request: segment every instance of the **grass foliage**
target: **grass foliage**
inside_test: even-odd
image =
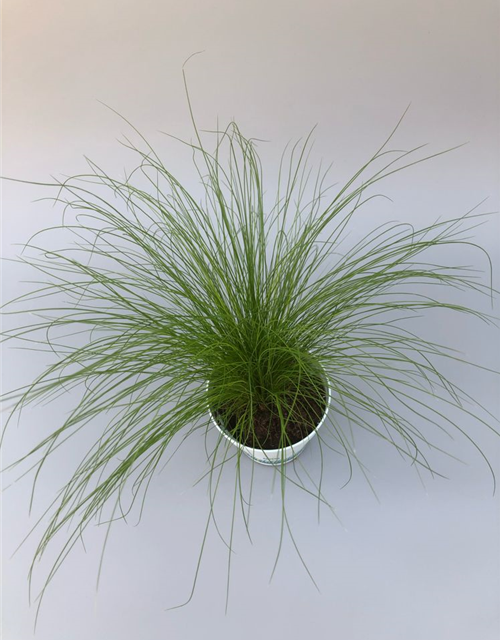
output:
[[[420,147],[404,151],[389,148],[395,132],[341,188],[326,187],[327,171],[313,171],[309,162],[310,136],[285,150],[279,170],[279,184],[273,204],[268,203],[256,141],[245,138],[235,123],[214,132],[200,132],[193,118],[195,141],[184,143],[192,154],[198,185],[194,190],[179,181],[148,142],[134,129],[135,144],[127,137],[122,144],[136,156],[135,169],[123,178],[113,177],[91,160],[83,174],[43,184],[64,208],[63,223],[31,238],[20,258],[41,273],[40,285],[3,308],[16,317],[15,328],[4,332],[4,339],[55,353],[57,357],[29,385],[4,395],[15,416],[29,403],[50,400],[77,388],[82,391],[70,414],[17,464],[28,461],[35,480],[53,451],[99,416],[106,415],[107,425],[48,510],[34,562],[40,559],[53,539],[64,529],[62,546],[47,579],[43,593],[74,544],[110,504],[114,520],[126,516],[137,501],[142,502],[151,478],[189,434],[212,430],[206,406],[231,406],[244,433],[251,433],[253,412],[260,403],[274,406],[281,416],[284,447],[290,387],[294,389],[294,401],[301,401],[301,389],[314,387],[320,367],[326,372],[333,394],[328,420],[318,437],[321,460],[328,447],[344,453],[349,467],[366,471],[353,446],[352,436],[361,429],[383,440],[421,472],[435,473],[428,456],[443,447],[433,442],[431,434],[461,434],[477,446],[456,415],[490,429],[492,420],[478,411],[470,397],[440,373],[440,361],[461,360],[459,354],[414,333],[414,317],[432,312],[473,315],[480,321],[490,323],[490,317],[466,304],[471,292],[491,297],[493,288],[471,267],[448,264],[446,247],[483,251],[470,240],[470,231],[484,219],[477,211],[417,229],[406,223],[376,224],[344,250],[352,217],[379,195],[376,188],[383,179],[441,153],[423,156]],[[242,466],[253,464],[219,436],[214,436],[215,450],[209,453],[210,523],[221,470],[228,462],[235,475],[234,512],[240,510],[247,525],[251,499],[239,478]],[[276,469],[283,497],[283,531],[290,530],[285,509],[286,483],[297,484],[326,504],[320,476],[309,489],[284,465]],[[232,547],[235,514],[226,542]],[[18,321],[29,311],[28,324]],[[251,473],[273,473],[260,467]]]

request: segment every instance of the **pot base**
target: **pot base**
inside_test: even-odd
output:
[[[253,455],[247,451],[243,450],[244,453],[253,461],[259,464],[270,466],[278,466],[282,464],[286,464],[293,461],[299,456],[303,449],[294,454],[282,459],[281,458],[277,459],[271,459],[273,458],[266,459],[258,458]]]

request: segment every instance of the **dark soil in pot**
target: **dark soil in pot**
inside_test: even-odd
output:
[[[286,422],[286,438],[284,444],[282,438],[282,426],[277,406],[273,404],[259,404],[254,408],[253,419],[253,432],[249,428],[245,434],[238,425],[238,420],[242,414],[230,413],[228,407],[221,407],[213,412],[214,417],[221,426],[233,437],[244,445],[249,447],[265,449],[275,449],[297,443],[314,431],[322,418],[326,408],[326,394],[324,390],[319,393],[317,388],[311,386],[301,388],[301,397],[294,402],[295,390],[291,391],[285,399],[285,404],[292,409],[288,411],[282,409],[283,418]],[[319,387],[323,387],[322,382]]]

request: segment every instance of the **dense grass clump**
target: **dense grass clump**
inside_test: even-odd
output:
[[[373,188],[384,178],[433,156],[419,157],[420,148],[403,151],[388,149],[392,136],[335,194],[325,187],[326,172],[312,173],[308,163],[309,137],[283,154],[276,197],[271,206],[265,197],[264,178],[255,142],[244,137],[233,121],[225,130],[209,133],[215,150],[209,152],[199,129],[190,148],[203,193],[202,199],[180,182],[144,138],[135,144],[126,139],[124,145],[138,158],[134,169],[125,179],[111,176],[90,160],[86,173],[44,185],[65,209],[63,225],[46,231],[61,249],[47,249],[39,234],[30,240],[21,258],[42,273],[41,287],[9,304],[6,313],[31,312],[29,323],[6,332],[4,339],[33,342],[56,353],[58,358],[25,388],[8,393],[4,399],[14,404],[13,415],[29,403],[80,389],[82,394],[70,414],[26,456],[38,471],[58,446],[103,413],[110,417],[107,426],[55,500],[34,560],[38,560],[58,533],[70,524],[71,530],[48,578],[49,582],[74,543],[110,503],[114,518],[125,515],[125,486],[132,488],[129,509],[170,454],[172,439],[209,428],[208,405],[232,422],[232,431],[244,443],[263,444],[254,434],[255,415],[264,405],[280,418],[282,446],[288,446],[287,421],[295,406],[325,399],[320,375],[326,374],[333,395],[328,420],[318,437],[320,448],[331,446],[345,453],[350,468],[359,464],[350,434],[364,429],[391,445],[421,471],[435,473],[427,456],[439,447],[428,434],[457,431],[474,443],[472,436],[446,412],[449,406],[490,428],[470,406],[470,397],[440,373],[439,360],[457,358],[457,354],[415,334],[407,321],[416,314],[446,309],[452,314],[470,314],[487,323],[490,318],[449,296],[451,290],[491,295],[491,287],[480,280],[476,271],[443,262],[443,247],[470,246],[469,232],[481,219],[475,212],[418,229],[403,223],[376,225],[347,248],[342,243],[352,218],[378,194]],[[236,456],[236,475],[240,474],[240,454],[219,437],[210,462],[211,476]],[[244,518],[247,505],[237,480],[234,497],[240,496]],[[282,485],[291,480],[283,465],[277,469]],[[219,479],[211,481],[210,511]],[[325,502],[320,479],[315,485],[318,499]]]

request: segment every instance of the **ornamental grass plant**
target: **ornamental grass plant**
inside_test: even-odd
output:
[[[330,504],[322,482],[323,452],[331,448],[344,454],[350,472],[367,473],[353,446],[352,434],[363,430],[384,441],[422,474],[436,474],[433,457],[449,453],[441,447],[441,434],[463,437],[479,450],[494,476],[489,460],[476,443],[475,428],[494,429],[494,418],[442,372],[444,361],[463,361],[459,353],[415,333],[413,317],[438,313],[473,315],[479,323],[492,323],[493,318],[467,303],[473,295],[493,297],[488,255],[472,241],[471,231],[489,215],[475,209],[461,216],[417,228],[406,222],[378,224],[375,218],[359,240],[345,242],[353,219],[379,195],[380,181],[445,152],[424,155],[423,147],[401,150],[391,147],[399,125],[343,186],[327,187],[328,171],[312,169],[309,159],[311,135],[284,150],[279,170],[279,186],[270,205],[256,140],[246,138],[235,122],[207,133],[197,127],[188,97],[195,138],[181,144],[192,155],[196,190],[177,179],[175,171],[129,122],[131,134],[121,142],[135,160],[134,167],[125,177],[114,176],[90,159],[84,172],[66,179],[35,183],[64,211],[61,225],[32,236],[18,259],[40,273],[37,287],[4,305],[3,312],[14,316],[14,327],[3,332],[3,340],[51,352],[51,363],[27,386],[4,393],[3,401],[10,409],[6,427],[28,405],[72,393],[75,408],[13,466],[24,465],[36,480],[54,451],[103,414],[108,424],[74,470],[44,518],[33,567],[62,530],[64,539],[39,599],[72,548],[109,507],[114,515],[105,522],[123,518],[144,500],[150,481],[180,445],[189,447],[190,438],[212,433],[207,468],[199,470],[209,487],[210,524],[223,466],[235,473],[233,526],[221,535],[232,548],[234,519],[241,516],[248,525],[252,485],[240,479],[243,466],[255,466],[251,473],[277,474],[282,494],[282,532],[291,531],[286,515],[285,486],[293,482],[324,504]],[[332,389],[328,416],[317,436],[317,449],[308,461],[318,473],[312,490],[283,461],[272,469],[258,467],[212,428],[209,407],[224,430],[241,443],[263,449],[287,447],[314,430],[326,405],[324,375]],[[487,273],[449,261],[448,247],[478,255]],[[266,420],[276,428],[273,437],[265,430]]]

